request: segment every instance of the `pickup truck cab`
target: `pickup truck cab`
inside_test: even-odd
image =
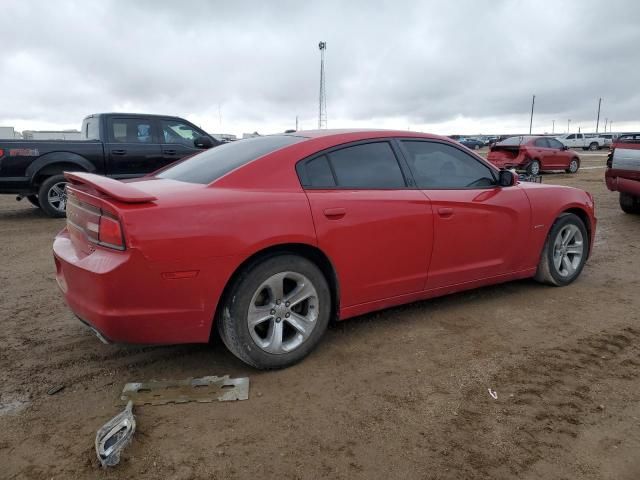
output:
[[[581,148],[584,150],[596,151],[610,144],[606,139],[598,135],[592,134],[574,133],[555,137],[560,142],[570,148]]]
[[[40,207],[49,217],[64,217],[66,208],[66,181],[63,171],[80,171],[103,175],[118,179],[125,179],[143,176],[194,153],[219,145],[218,141],[188,121],[178,117],[157,115],[117,113],[103,113],[86,116],[82,124],[82,139],[77,141],[23,140],[0,140],[0,194],[16,194],[18,201],[26,197],[33,205]]]
[[[605,179],[608,190],[619,192],[619,201],[621,209],[626,213],[635,214],[640,214],[640,133],[627,133],[619,136],[612,145],[607,160],[607,168],[605,172]]]

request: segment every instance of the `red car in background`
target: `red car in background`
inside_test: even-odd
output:
[[[67,227],[53,241],[57,281],[70,308],[105,341],[155,344],[208,342],[215,326],[228,349],[246,363],[259,368],[279,368],[298,362],[316,346],[332,318],[340,320],[388,307],[491,284],[530,277],[560,287],[577,279],[591,250],[596,227],[592,197],[584,191],[560,186],[518,182],[512,171],[499,170],[458,143],[445,138],[413,132],[324,130],[258,137],[216,147],[148,176],[125,183],[88,173],[68,173]]]
[[[540,136],[514,136],[506,139],[492,146],[487,158],[491,163],[500,168],[514,168],[518,170],[524,170],[531,175],[537,175],[544,170],[564,170],[568,173],[576,173],[580,166],[580,160],[576,152],[569,149],[555,138]]]
[[[606,185],[609,190],[619,192],[619,201],[621,209],[626,213],[636,214],[640,213],[640,133],[627,133],[619,136],[612,145],[607,160],[607,168],[605,174]]]

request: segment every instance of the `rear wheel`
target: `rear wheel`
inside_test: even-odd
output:
[[[542,252],[535,279],[540,282],[555,286],[564,286],[574,281],[581,273],[589,251],[589,237],[584,223],[577,215],[570,213],[564,213],[557,218],[548,235]]]
[[[568,173],[576,173],[579,169],[580,164],[578,159],[574,158],[570,161],[568,169],[564,170]]]
[[[527,167],[526,170],[529,175],[538,175],[540,172],[540,162],[537,160],[532,160]]]
[[[217,322],[221,339],[232,353],[247,364],[260,369],[273,369],[287,367],[300,361],[314,349],[326,330],[332,307],[331,296],[326,279],[316,265],[305,258],[288,254],[268,258],[246,269],[236,279]]]
[[[58,175],[54,175],[45,179],[40,186],[38,193],[38,198],[40,206],[47,216],[54,218],[60,218],[65,216],[67,196],[66,195],[66,188],[67,182],[63,174]]]
[[[592,142],[591,144],[590,142],[589,149],[591,151],[595,151],[599,149],[599,144],[596,142]]]
[[[625,213],[632,214],[640,214],[640,199],[636,196],[631,195],[627,193],[620,193],[619,198],[619,203],[621,208]]]

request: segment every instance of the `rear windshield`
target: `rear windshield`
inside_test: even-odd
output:
[[[513,136],[515,137],[510,137],[498,143],[498,145],[511,146],[519,145],[526,142],[531,137],[517,136]]]
[[[208,184],[221,177],[231,171],[258,158],[282,148],[305,140],[305,137],[285,135],[272,135],[245,139],[221,145],[200,153],[157,174],[159,178],[171,179],[191,183]]]

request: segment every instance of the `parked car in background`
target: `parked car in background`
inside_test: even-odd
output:
[[[464,137],[466,138],[459,138],[458,142],[468,148],[473,150],[477,150],[483,147],[484,146],[484,142],[474,138],[468,137]]]
[[[618,134],[608,133],[604,133],[606,134],[600,134],[599,137],[603,139],[604,143],[603,147],[610,147],[618,136]]]
[[[119,179],[138,177],[155,171],[186,156],[220,144],[218,141],[188,121],[178,117],[157,115],[115,113],[91,114],[82,121],[82,140],[76,141],[54,140],[0,140],[0,194],[17,194],[17,199],[27,198],[32,204],[41,208],[50,217],[61,217],[65,215],[66,199],[65,186],[67,182],[62,172],[67,171],[81,171],[100,174]]]
[[[581,148],[584,150],[588,150],[595,151],[605,147],[607,144],[607,140],[599,135],[593,134],[574,133],[554,137],[559,141],[570,148]]]
[[[608,189],[612,191],[618,191],[620,207],[625,213],[636,214],[640,213],[640,133],[626,133],[620,135],[613,143],[607,159],[607,168],[605,172],[605,180]]]
[[[578,277],[591,250],[596,227],[592,196],[580,189],[522,182],[509,170],[500,171],[470,150],[447,138],[413,132],[321,130],[259,137],[231,143],[201,153],[151,176],[125,183],[88,173],[69,173],[67,226],[53,243],[57,282],[70,308],[106,341],[158,344],[208,342],[216,326],[228,350],[250,365],[260,368],[281,368],[299,361],[317,346],[331,319],[343,319],[397,305],[500,282],[530,277],[555,286],[567,285]]]
[[[514,168],[518,170],[524,170],[531,175],[537,175],[544,170],[564,170],[569,173],[576,173],[580,166],[580,160],[576,152],[571,150],[554,138],[541,136],[517,136],[508,138],[492,146],[486,159],[499,168]]]

